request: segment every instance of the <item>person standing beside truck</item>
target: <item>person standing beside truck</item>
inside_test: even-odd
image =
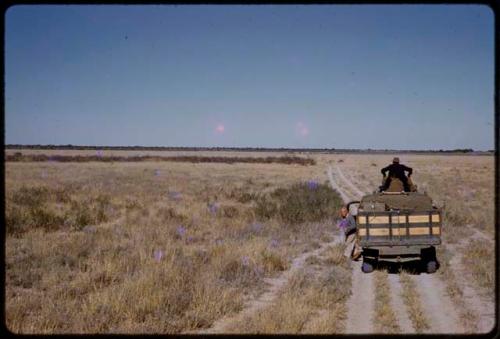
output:
[[[356,260],[361,256],[362,250],[357,241],[357,229],[356,222],[354,218],[350,213],[347,206],[343,206],[340,211],[341,221],[340,219],[339,225],[345,236],[346,248],[344,252],[345,256],[354,260]]]
[[[410,186],[408,181],[408,177],[412,176],[412,168],[411,168],[399,163],[400,162],[398,157],[395,157],[392,164],[380,170],[385,179],[384,185],[380,186],[380,192],[387,190],[393,177],[401,180],[404,186],[404,192],[410,192]],[[408,172],[408,176],[407,178],[404,171]],[[389,174],[386,178],[386,172],[389,172]]]

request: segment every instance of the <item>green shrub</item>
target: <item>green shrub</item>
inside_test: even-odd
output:
[[[5,220],[6,230],[8,234],[15,234],[20,233],[24,231],[26,227],[27,216],[25,212],[25,209],[17,206],[8,206],[6,209],[6,213]]]
[[[245,190],[242,188],[236,188],[232,190],[227,194],[226,193],[226,197],[230,199],[233,199],[240,203],[248,203],[256,199],[256,194]]]
[[[52,211],[43,207],[39,207],[31,210],[31,227],[40,227],[46,230],[55,230],[59,228],[64,222],[63,217],[58,215]]]
[[[277,215],[278,211],[278,207],[277,203],[266,195],[259,195],[256,201],[256,204],[254,209],[255,213],[259,218],[264,219],[269,219]]]
[[[335,214],[342,204],[342,201],[337,192],[330,188],[327,184],[309,183],[298,183],[286,188],[278,188],[268,195],[262,195],[257,198],[255,208],[255,212],[258,217],[262,219],[268,219],[272,217],[278,217],[283,221],[292,224],[296,224],[306,222],[320,221]]]
[[[74,219],[70,223],[75,229],[80,230],[85,226],[92,223],[92,219],[91,212],[89,208],[83,204],[78,203],[76,202],[72,202],[70,211],[68,214],[69,220]]]
[[[48,200],[50,196],[50,192],[48,188],[42,186],[40,187],[26,187],[24,186],[14,193],[12,197],[12,201],[16,204],[23,206],[33,207],[37,207],[42,205]]]
[[[14,206],[7,207],[6,212],[6,229],[8,234],[20,234],[32,228],[42,228],[48,231],[58,229],[64,222],[64,218],[45,206],[46,205],[28,206]]]
[[[52,190],[47,187],[42,186],[28,187],[24,186],[6,197],[6,230],[8,234],[20,234],[32,228],[42,228],[48,231],[58,229],[64,222],[64,218],[51,209],[49,203],[66,199],[69,199],[69,193],[57,190]]]
[[[71,189],[65,187],[63,188],[54,189],[53,193],[55,198],[55,201],[58,203],[69,203],[71,200],[71,195],[70,193]]]
[[[72,201],[70,209],[66,214],[66,219],[71,227],[77,230],[79,230],[88,225],[95,225],[109,220],[107,211],[112,205],[109,196],[101,194],[94,198],[89,198],[85,201],[82,202]]]

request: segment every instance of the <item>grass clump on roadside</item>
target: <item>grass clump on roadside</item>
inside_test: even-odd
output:
[[[314,182],[308,182],[304,183],[297,183],[289,187],[283,188],[278,188],[269,194],[259,195],[256,200],[255,209],[256,216],[261,219],[268,219],[276,217],[285,222],[291,224],[298,224],[308,222],[320,221],[335,214],[338,209],[342,205],[342,201],[338,193],[325,183],[321,184]]]
[[[491,297],[494,293],[495,277],[494,265],[495,259],[492,247],[485,246],[484,242],[477,240],[472,241],[466,246],[462,260],[464,266],[468,268],[477,284],[486,290]]]
[[[440,246],[438,249],[438,256],[442,263],[439,272],[439,274],[445,279],[447,292],[458,309],[461,321],[469,333],[473,333],[477,332],[478,317],[475,313],[471,311],[465,301],[463,291],[457,280],[457,275],[452,269],[451,261],[453,257],[447,247]]]

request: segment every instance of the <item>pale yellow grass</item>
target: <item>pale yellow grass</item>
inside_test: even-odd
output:
[[[324,334],[341,333],[343,329],[346,315],[345,303],[350,293],[350,269],[349,262],[342,254],[344,246],[339,244],[327,249],[321,258],[316,257],[306,261],[307,265],[305,269],[295,274],[280,294],[275,303],[261,311],[245,318],[235,323],[229,328],[228,333],[241,333],[254,334],[271,333],[292,334],[307,333]]]
[[[11,196],[22,187],[42,187],[66,189],[74,202],[84,208],[100,194],[109,197],[108,221],[79,229],[62,225],[56,231],[45,231],[36,227],[19,234],[8,235],[6,241],[6,320],[9,330],[18,333],[176,333],[193,329],[210,327],[215,320],[242,309],[243,301],[262,290],[263,278],[273,276],[286,269],[293,257],[329,237],[332,230],[332,222],[305,224],[296,230],[274,219],[264,221],[256,220],[251,201],[241,203],[242,193],[261,193],[302,181],[321,178],[321,169],[316,167],[267,164],[202,164],[145,162],[141,163],[6,163],[6,189],[8,206],[12,205]],[[44,208],[56,214],[71,211],[66,204],[50,200]],[[214,215],[207,209],[207,203],[218,202],[219,209]],[[176,201],[168,193],[181,192],[181,198]],[[254,222],[261,222],[261,230],[251,228]],[[163,257],[157,261],[153,255],[162,250]],[[179,234],[180,226],[186,234]]]
[[[401,332],[395,312],[404,312],[404,310],[396,310],[392,309],[390,300],[391,296],[391,293],[397,293],[397,291],[391,291],[388,281],[387,272],[383,271],[374,271],[375,295],[375,311],[374,315],[375,333],[390,333],[392,334]]]
[[[331,237],[333,224],[329,222],[303,224],[298,230],[273,219],[262,222],[262,231],[255,231],[251,225],[258,221],[247,194],[258,194],[306,180],[326,181],[325,169],[329,165],[342,166],[359,187],[373,192],[380,183],[380,168],[390,163],[392,155],[308,155],[317,161],[316,166],[265,164],[201,164],[152,162],[134,163],[6,163],[6,192],[8,209],[11,195],[22,187],[44,186],[69,190],[73,200],[83,206],[99,195],[109,195],[108,220],[84,231],[66,227],[47,232],[41,229],[33,229],[19,235],[8,235],[6,241],[6,324],[15,333],[177,333],[211,326],[216,319],[241,311],[244,301],[264,290],[263,278],[275,276],[287,267],[293,257]],[[493,158],[485,156],[442,156],[400,155],[402,162],[414,168],[414,182],[440,204],[446,205],[443,246],[471,234],[471,226],[493,237]],[[345,312],[342,299],[350,293],[327,284],[331,277],[347,277],[338,256],[331,255],[324,258],[311,259],[309,265],[326,271],[312,282],[301,272],[277,300],[259,319],[243,328],[246,333],[341,333]],[[471,269],[478,288],[492,291],[490,262],[479,260]],[[195,155],[267,156],[285,155],[276,153],[200,152]],[[49,202],[46,209],[59,213],[70,208],[64,203]],[[218,202],[220,207],[215,216],[208,211],[207,203]],[[425,327],[420,312],[413,310],[419,329]],[[477,247],[462,249],[464,257],[477,252]],[[494,258],[493,247],[488,247],[480,254]],[[175,191],[183,195],[178,202],[168,194]],[[154,258],[154,251],[164,251],[159,263]],[[95,151],[69,151],[70,154],[95,154]],[[124,155],[121,151],[103,151],[105,155]],[[47,154],[69,154],[63,151],[41,151]],[[166,156],[184,154],[180,152],[159,152]],[[180,225],[186,230],[184,235],[177,234]],[[415,297],[409,289],[409,303]],[[278,246],[271,246],[272,239],[277,240]]]
[[[403,292],[402,294],[404,302],[407,308],[410,319],[412,321],[413,327],[417,333],[422,333],[430,328],[429,321],[426,314],[424,313],[418,293],[414,282],[410,278],[407,273],[401,273],[400,277],[403,288]]]

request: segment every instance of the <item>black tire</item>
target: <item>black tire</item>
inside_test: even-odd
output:
[[[424,249],[421,253],[422,267],[422,271],[426,272],[427,273],[435,273],[439,266],[436,256],[436,251],[435,249],[432,245],[431,247]]]
[[[363,261],[361,268],[362,272],[365,273],[369,273],[373,272],[374,268],[374,265],[372,263],[365,261]]]
[[[427,273],[432,274],[430,273],[435,273],[437,269],[437,262],[432,260],[427,262],[426,262],[425,266],[426,270]]]

